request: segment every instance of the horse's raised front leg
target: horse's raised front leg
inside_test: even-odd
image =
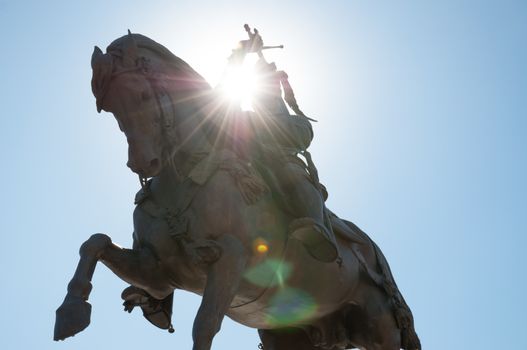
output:
[[[238,239],[230,235],[226,235],[216,241],[221,249],[221,256],[217,261],[210,265],[207,277],[207,281],[201,304],[193,325],[193,339],[194,343],[193,350],[210,350],[213,338],[220,329],[223,318],[237,292],[248,258],[248,254],[242,243]]]
[[[90,322],[91,306],[87,301],[92,288],[91,282],[97,261],[101,261],[107,266],[119,277],[129,283],[147,290],[156,297],[164,297],[172,291],[167,284],[163,271],[159,266],[154,256],[147,250],[143,249],[139,250],[123,249],[112,243],[111,238],[103,234],[94,234],[87,241],[83,243],[79,251],[80,259],[73,277],[68,285],[67,294],[63,302],[56,312],[56,320],[54,334],[54,340],[63,340],[80,332],[86,328]]]

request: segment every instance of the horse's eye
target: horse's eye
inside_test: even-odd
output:
[[[152,95],[150,91],[146,90],[141,93],[141,98],[143,101],[147,101],[151,99]]]

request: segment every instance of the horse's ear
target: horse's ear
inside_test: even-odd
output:
[[[136,42],[132,33],[128,29],[128,33],[124,42],[123,49],[122,47],[123,57],[123,65],[126,67],[135,67],[138,56],[138,48]]]
[[[91,64],[92,70],[95,66],[98,58],[102,56],[103,54],[102,50],[97,46],[95,46],[92,55],[91,60]]]
[[[103,54],[102,50],[95,45],[91,60],[91,65],[93,72],[91,84],[93,93],[96,98],[97,111],[100,112],[102,108],[101,104],[102,98],[107,88],[108,83],[110,82],[113,69],[113,60],[111,54]]]

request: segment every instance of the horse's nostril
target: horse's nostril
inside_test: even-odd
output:
[[[138,164],[132,160],[127,161],[127,166],[134,172],[144,177],[149,177],[156,176],[161,169],[161,162],[159,158],[155,158],[151,160],[143,162]]]

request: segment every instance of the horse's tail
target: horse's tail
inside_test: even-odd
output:
[[[401,345],[403,349],[410,350],[421,350],[421,344],[414,327],[414,321],[412,313],[404,298],[398,288],[392,274],[388,263],[384,255],[375,242],[368,237],[374,249],[377,261],[382,274],[384,284],[383,287],[393,303],[395,317],[398,325],[401,330]]]
[[[387,261],[381,250],[373,240],[363,231],[351,221],[341,220],[353,231],[371,243],[380,272],[380,278],[373,278],[374,282],[386,292],[393,306],[394,315],[398,326],[401,331],[401,345],[404,350],[421,350],[421,346],[420,341],[415,331],[413,316],[410,309],[406,303],[396,284]]]

